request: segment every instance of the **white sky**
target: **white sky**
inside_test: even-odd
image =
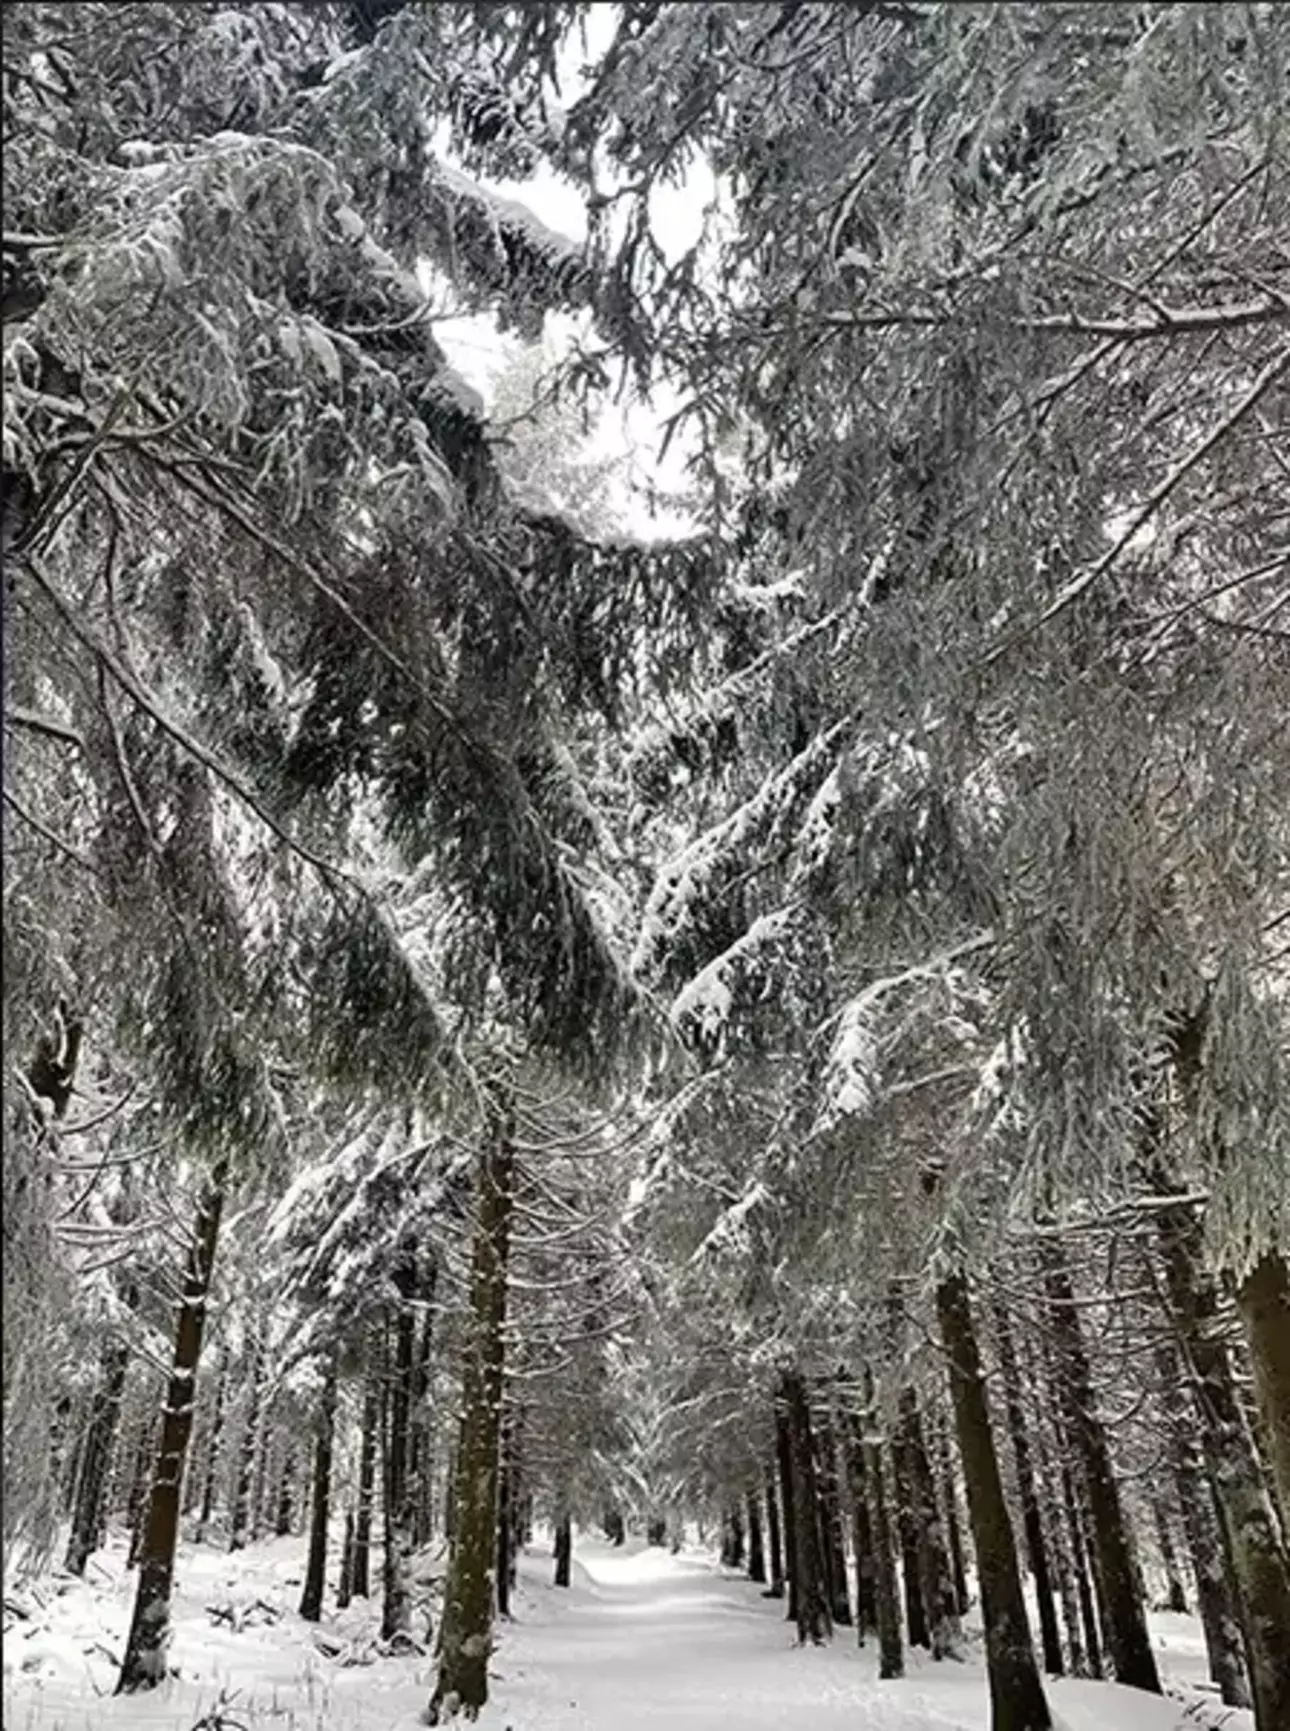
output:
[[[651,406],[635,400],[606,404],[590,442],[598,456],[625,452],[638,482],[649,479],[664,497],[684,486],[685,439],[674,439],[662,464],[657,460],[664,420],[680,405],[676,393],[660,388]],[[436,321],[435,331],[456,370],[492,405],[495,380],[516,348],[515,339],[503,337],[489,316]],[[657,188],[651,202],[652,227],[667,258],[679,258],[700,237],[705,209],[713,198],[715,183],[709,169],[698,165],[682,186]],[[579,243],[587,238],[587,220],[581,192],[545,167],[528,181],[483,181],[490,190],[525,206],[547,227]],[[617,503],[630,533],[644,540],[682,533],[691,525],[685,516],[662,511],[651,517],[644,500],[625,492]],[[587,54],[593,61],[605,50],[613,34],[616,5],[593,4],[587,30]],[[562,355],[589,321],[563,315],[548,315],[544,339],[554,355]],[[576,41],[566,53],[561,72],[561,97],[568,108],[584,85],[582,48]]]

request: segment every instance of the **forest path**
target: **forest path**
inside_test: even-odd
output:
[[[763,1599],[760,1588],[703,1558],[640,1548],[615,1549],[582,1535],[575,1543],[574,1582],[567,1595],[550,1589],[550,1559],[532,1551],[521,1560],[523,1597],[518,1621],[504,1632],[496,1664],[498,1709],[514,1699],[514,1718],[499,1711],[496,1724],[524,1731],[717,1731],[726,1726],[747,1731],[782,1731],[807,1724],[822,1731],[980,1731],[985,1721],[984,1679],[976,1665],[931,1666],[898,1683],[877,1681],[875,1646],[858,1649],[853,1631],[842,1629],[827,1649],[798,1649],[781,1602]]]
[[[839,1629],[827,1648],[798,1648],[782,1602],[763,1599],[761,1588],[701,1556],[633,1546],[616,1549],[588,1534],[575,1536],[573,1586],[566,1592],[551,1588],[551,1557],[537,1546],[522,1556],[517,1620],[503,1628],[494,1667],[494,1697],[479,1725],[492,1731],[752,1731],[988,1731],[988,1692],[978,1642],[965,1662],[935,1663],[918,1652],[907,1654],[908,1677],[879,1682],[875,1642],[859,1649],[852,1629]],[[1184,1703],[1100,1682],[1048,1681],[1056,1731],[1178,1731],[1206,1720],[1184,1719]],[[1250,1723],[1246,1715],[1233,1715],[1232,1731]]]

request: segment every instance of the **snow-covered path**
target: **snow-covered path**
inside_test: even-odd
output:
[[[825,1649],[797,1649],[780,1604],[696,1551],[677,1556],[638,1545],[615,1550],[596,1537],[577,1536],[572,1588],[553,1589],[550,1551],[539,1545],[522,1557],[515,1619],[500,1627],[490,1703],[477,1725],[483,1731],[836,1731],[989,1731],[987,1689],[978,1647],[965,1662],[937,1664],[913,1653],[908,1678],[879,1683],[873,1644],[860,1651],[846,1628]],[[40,1615],[14,1624],[5,1639],[5,1731],[191,1731],[222,1697],[227,1731],[417,1731],[435,1669],[430,1656],[378,1657],[371,1648],[380,1607],[360,1601],[316,1628],[295,1616],[303,1558],[299,1539],[268,1541],[235,1555],[185,1544],[180,1555],[172,1661],[180,1674],[151,1695],[117,1700],[110,1696],[133,1589],[120,1540],[93,1560],[86,1582],[56,1581],[40,1593]],[[1101,1683],[1057,1680],[1048,1687],[1060,1731],[1197,1731],[1218,1724],[1222,1713],[1188,1717],[1183,1703]],[[1194,1618],[1153,1619],[1165,1676],[1191,1682],[1203,1651]],[[1250,1714],[1223,1717],[1224,1731],[1252,1731]]]

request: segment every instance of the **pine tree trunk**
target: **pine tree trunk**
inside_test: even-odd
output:
[[[967,1583],[966,1564],[952,1449],[948,1424],[942,1420],[938,1425],[938,1456],[941,1498],[945,1516],[956,1602],[959,1616],[964,1617],[970,1608],[970,1596]]]
[[[226,1410],[227,1380],[227,1348],[221,1348],[215,1380],[213,1410],[204,1468],[200,1511],[198,1516],[197,1535],[198,1543],[203,1540],[212,1517]]]
[[[1062,1504],[1070,1546],[1077,1596],[1087,1652],[1088,1673],[1091,1678],[1100,1679],[1104,1676],[1101,1639],[1097,1607],[1097,1596],[1091,1570],[1083,1515],[1076,1492],[1074,1477],[1064,1461],[1060,1469]]]
[[[1163,1608],[1171,1613],[1183,1615],[1188,1613],[1188,1603],[1172,1533],[1169,1510],[1162,1496],[1158,1494],[1149,1497],[1165,1581]]]
[[[318,1621],[321,1615],[324,1592],[330,1506],[331,1471],[337,1400],[337,1358],[332,1354],[327,1363],[316,1438],[314,1444],[313,1483],[308,1557],[299,1613],[305,1621]]]
[[[554,1583],[556,1587],[569,1588],[571,1579],[572,1533],[570,1516],[567,1510],[562,1510],[555,1527],[554,1544]]]
[[[800,1644],[821,1644],[831,1637],[832,1627],[828,1600],[826,1568],[819,1516],[819,1498],[814,1467],[814,1444],[805,1381],[799,1372],[784,1372],[781,1383],[787,1420],[794,1515],[794,1550],[792,1572],[795,1619]]]
[[[295,1489],[299,1463],[294,1439],[288,1441],[283,1451],[279,1471],[274,1523],[275,1536],[288,1538],[293,1532],[295,1514]]]
[[[892,1517],[881,1439],[873,1428],[876,1419],[872,1376],[867,1369],[864,1378],[864,1391],[868,1420],[863,1442],[864,1476],[872,1547],[876,1621],[879,1644],[879,1677],[884,1680],[903,1677],[904,1667],[899,1600],[900,1587],[896,1562],[896,1536]]]
[[[82,1451],[73,1515],[64,1566],[72,1575],[83,1576],[90,1555],[96,1546],[102,1522],[104,1496],[129,1362],[128,1346],[120,1344],[108,1353],[100,1386],[96,1392]]]
[[[992,1713],[992,1731],[1049,1731],[1052,1722],[1034,1654],[1022,1591],[1012,1527],[1004,1499],[966,1278],[957,1272],[940,1282],[936,1295],[939,1324],[947,1357],[981,1593]]]
[[[866,1634],[877,1635],[879,1630],[875,1548],[867,1496],[862,1423],[859,1414],[852,1410],[847,1414],[847,1461],[852,1507],[857,1643],[863,1647]]]
[[[238,1453],[238,1463],[231,1518],[229,1549],[233,1553],[244,1547],[250,1535],[252,1507],[252,1491],[267,1363],[262,1318],[257,1315],[250,1349],[248,1374],[249,1388],[248,1402]]]
[[[422,1281],[420,1296],[425,1309],[416,1349],[410,1396],[407,1487],[409,1536],[411,1547],[418,1548],[429,1541],[427,1482],[431,1471],[428,1402],[430,1386],[430,1366],[434,1340],[434,1304],[437,1288],[437,1264],[431,1263]]]
[[[821,1420],[817,1433],[818,1455],[818,1480],[820,1495],[820,1517],[830,1605],[834,1626],[850,1627],[853,1620],[848,1586],[835,1435],[831,1419],[826,1415]]]
[[[773,1599],[783,1598],[785,1590],[784,1567],[784,1552],[781,1528],[776,1473],[773,1467],[768,1465],[764,1470],[764,1494],[771,1580],[764,1596]]]
[[[784,1557],[787,1586],[786,1619],[795,1623],[797,1619],[796,1598],[796,1524],[791,1448],[786,1406],[781,1390],[774,1403],[776,1452],[784,1537]]]
[[[1284,1534],[1290,1543],[1290,1266],[1284,1256],[1267,1251],[1238,1285],[1236,1295],[1247,1338],[1259,1406],[1268,1438],[1270,1459]]]
[[[1197,1605],[1205,1636],[1210,1675],[1225,1705],[1244,1708],[1252,1705],[1239,1611],[1231,1586],[1232,1572],[1212,1489],[1205,1471],[1175,1353],[1163,1345],[1159,1357],[1162,1391],[1175,1483],[1196,1586]]]
[[[1011,1331],[1003,1304],[994,1305],[995,1330],[1002,1373],[1006,1419],[1012,1445],[1021,1504],[1026,1553],[1034,1584],[1045,1670],[1052,1675],[1062,1675],[1064,1665],[1031,1451],[1022,1407],[1020,1379]]]
[[[377,1435],[380,1417],[380,1395],[378,1381],[369,1373],[365,1388],[360,1434],[359,1473],[355,1529],[352,1592],[355,1597],[369,1598],[370,1594],[370,1564],[376,1468]]]
[[[415,1320],[407,1304],[413,1271],[407,1266],[396,1272],[395,1281],[403,1300],[394,1316],[394,1359],[387,1380],[384,1450],[383,1512],[384,1516],[382,1639],[387,1641],[410,1634],[411,1606],[409,1577],[411,1542],[408,1473],[408,1454],[415,1347]]]
[[[131,1692],[156,1686],[164,1678],[170,1630],[170,1606],[178,1532],[183,1470],[193,1422],[196,1378],[227,1175],[223,1161],[215,1167],[201,1197],[182,1290],[168,1390],[162,1416],[161,1434],[140,1555],[140,1569],[131,1624],[116,1693]]]
[[[1158,1217],[1171,1306],[1190,1368],[1201,1419],[1202,1449],[1212,1482],[1241,1614],[1257,1731],[1279,1731],[1290,1722],[1290,1559],[1262,1475],[1256,1450],[1234,1386],[1228,1352],[1217,1326],[1217,1294],[1212,1281],[1202,1271],[1199,1219],[1190,1205],[1181,1203]]]
[[[745,1510],[748,1535],[748,1577],[753,1583],[764,1584],[767,1578],[763,1531],[760,1508],[756,1491],[750,1488],[745,1492]]]
[[[901,1404],[902,1449],[906,1465],[911,1512],[917,1538],[917,1562],[920,1584],[920,1598],[927,1614],[932,1655],[937,1660],[957,1654],[961,1638],[952,1568],[936,1497],[935,1485],[916,1395],[909,1385],[902,1391]]]
[[[151,1416],[144,1420],[136,1442],[128,1503],[128,1521],[131,1535],[127,1561],[128,1569],[137,1566],[144,1544],[156,1448],[157,1426]]]
[[[931,1641],[922,1588],[917,1525],[912,1505],[912,1495],[909,1472],[902,1439],[898,1431],[891,1448],[902,1581],[906,1626],[909,1645],[930,1651]]]
[[[460,1710],[475,1716],[486,1702],[493,1596],[491,1576],[495,1550],[499,1447],[504,1375],[504,1332],[509,1235],[514,1191],[514,1153],[509,1109],[495,1127],[481,1157],[470,1293],[471,1333],[464,1364],[459,1468],[455,1483],[456,1520],[444,1598],[439,1671],[428,1715],[432,1725]]]
[[[353,1509],[346,1510],[340,1567],[336,1593],[337,1610],[344,1610],[350,1604],[353,1594],[354,1549],[355,1541],[355,1523]]]
[[[1083,1468],[1103,1611],[1102,1633],[1117,1681],[1156,1694],[1161,1690],[1120,1495],[1104,1427],[1096,1414],[1089,1363],[1083,1341],[1069,1276],[1056,1244],[1048,1245],[1047,1287],[1050,1319],[1070,1428]]]
[[[515,1526],[514,1500],[516,1493],[512,1440],[513,1416],[503,1412],[499,1452],[496,1579],[495,1586],[497,1617],[505,1618],[510,1616],[510,1592],[513,1573]]]

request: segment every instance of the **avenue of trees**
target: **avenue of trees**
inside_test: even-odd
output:
[[[693,1520],[783,1606],[802,1643],[859,1639],[893,1678],[911,1645],[952,1663],[982,1626],[995,1731],[1047,1731],[1045,1676],[1067,1672],[1160,1690],[1146,1610],[1197,1611],[1217,1692],[1269,1731],[1290,1725],[1290,23],[1279,5],[773,4],[580,4],[77,4],[11,5],[4,18],[4,1540],[7,1577],[85,1565],[113,1523],[128,1525],[138,1581],[120,1691],[165,1677],[177,1540],[300,1535],[306,1619],[365,1596],[381,1603],[381,1650],[435,1653],[431,1722],[479,1712],[519,1545],[548,1523],[567,1586],[575,1522],[672,1544]],[[614,394],[679,404],[664,433],[690,453],[687,536],[640,541],[623,530],[623,469],[584,432]],[[490,412],[450,365],[436,323],[488,313],[516,353]],[[547,170],[583,194],[588,238],[575,244],[497,190]],[[716,192],[688,249],[659,231],[659,194],[701,181]],[[580,333],[561,351],[539,342],[555,313]],[[441,1599],[421,1565],[448,1542]]]

